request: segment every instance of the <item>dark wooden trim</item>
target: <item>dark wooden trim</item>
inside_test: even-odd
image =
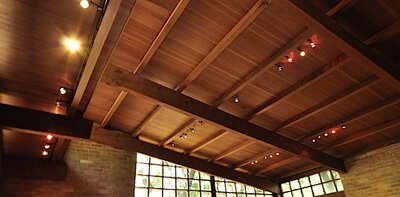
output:
[[[261,127],[246,120],[241,119],[217,108],[213,107],[180,93],[156,83],[122,69],[115,66],[109,66],[103,74],[102,78],[102,82],[116,88],[125,90],[132,94],[140,96],[157,103],[164,103],[166,107],[173,109],[192,117],[194,119],[208,120],[213,124],[222,128],[221,129],[233,130],[239,133],[269,144],[279,149],[287,151],[290,154],[302,157],[310,161],[344,172],[346,171],[343,161],[339,159],[322,152],[318,151],[293,140]]]
[[[350,8],[356,4],[359,0],[340,0],[340,2],[333,7],[328,11],[325,13],[329,16],[333,18],[337,18],[343,13]]]
[[[375,34],[364,41],[364,42],[366,45],[370,45],[378,41],[383,41],[395,35],[400,32],[400,19],[397,19],[396,21],[391,24]]]
[[[58,161],[62,161],[64,157],[66,151],[69,145],[71,140],[67,139],[59,138],[58,137],[57,142],[52,155],[52,163],[54,163]]]
[[[79,117],[54,114],[35,110],[12,106],[8,105],[0,104],[0,126],[5,127],[10,127],[27,130],[31,130],[39,134],[46,134],[51,133],[61,137],[70,139],[73,138],[82,138],[89,139],[93,123],[93,121],[83,119]]]
[[[278,185],[275,183],[265,179],[238,172],[229,168],[186,155],[151,144],[142,141],[132,137],[128,134],[117,131],[109,130],[96,126],[91,135],[91,140],[131,152],[138,152],[144,154],[191,168],[217,176],[223,177],[229,179],[251,185],[261,189],[267,190],[276,193]]]
[[[4,176],[3,161],[4,152],[3,148],[4,144],[3,139],[3,131],[1,127],[0,128],[0,187],[1,185],[1,180],[2,180]]]

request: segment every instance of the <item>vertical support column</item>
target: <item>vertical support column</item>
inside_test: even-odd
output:
[[[215,177],[214,176],[210,176],[211,190],[212,197],[216,197],[216,193],[215,182]]]

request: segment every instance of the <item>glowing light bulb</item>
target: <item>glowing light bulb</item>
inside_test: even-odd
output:
[[[61,95],[65,95],[67,92],[66,88],[62,87],[61,86],[59,90]]]
[[[312,142],[315,143],[316,141],[315,137],[314,139],[313,137]]]
[[[318,138],[319,139],[323,138],[319,135]]]
[[[78,40],[70,38],[65,38],[63,42],[66,48],[71,51],[74,52],[78,51],[80,48],[80,42]]]
[[[278,156],[281,154],[278,152],[276,152],[275,155]]]
[[[306,55],[305,51],[303,51],[299,46],[297,49],[300,53],[299,52],[300,56],[304,57]]]
[[[286,56],[286,58],[289,63],[293,63],[293,59],[289,56]]]
[[[43,156],[47,156],[49,153],[47,151],[43,151],[42,154]]]
[[[341,127],[342,129],[346,129],[347,128],[346,125],[342,125]]]
[[[195,129],[194,128],[190,128],[190,131],[193,133],[195,133]]]
[[[328,133],[324,133],[324,135],[326,138],[329,134]]]
[[[234,103],[238,103],[239,101],[239,97],[237,96],[233,96],[232,98],[234,102]]]
[[[251,165],[254,165],[254,162],[251,162]]]
[[[336,130],[334,129],[330,132],[333,134],[337,133],[336,132]]]
[[[281,65],[277,64],[276,63],[276,67],[279,72],[283,71],[283,67]]]
[[[53,136],[49,134],[45,137],[49,140],[53,139]]]
[[[255,160],[254,163],[257,164],[258,162],[258,160]]]
[[[89,2],[86,0],[81,0],[80,2],[80,6],[85,9],[89,7]]]
[[[273,158],[273,155],[269,155],[270,158]]]
[[[315,48],[316,46],[316,44],[310,39],[307,40],[307,41],[310,45],[311,48]]]
[[[46,149],[49,149],[51,147],[49,146],[51,145],[48,144],[44,145],[45,150]]]

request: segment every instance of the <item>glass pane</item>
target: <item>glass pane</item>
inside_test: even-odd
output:
[[[148,163],[149,163],[149,157],[145,155],[141,154],[137,154],[137,162]]]
[[[302,188],[310,186],[310,183],[308,177],[304,177],[300,179],[299,180],[300,184]]]
[[[199,179],[199,172],[194,170],[188,169],[189,173],[189,178],[195,179]]]
[[[291,192],[286,192],[288,193],[283,193],[283,197],[292,197],[292,196]]]
[[[292,180],[294,181],[290,181],[291,189],[294,190],[301,188],[300,187],[299,181],[297,180]]]
[[[168,166],[164,166],[164,176],[173,177],[175,177],[175,168],[173,167]]]
[[[234,193],[229,193],[228,192],[227,197],[236,197],[236,194]]]
[[[245,193],[245,188],[244,184],[238,183],[236,183],[236,190],[239,194],[239,191],[241,193]]]
[[[162,166],[150,165],[150,175],[162,176]]]
[[[281,186],[282,192],[285,192],[290,191],[290,187],[289,182],[285,182],[287,183],[282,183]]]
[[[220,177],[215,177],[215,180],[219,181],[223,181],[226,180]]]
[[[185,179],[177,179],[177,189],[188,189],[188,181]]]
[[[326,182],[332,180],[332,178],[331,174],[329,170],[321,172],[320,171],[321,178],[323,182]]]
[[[256,188],[255,190],[257,194],[263,194],[263,190]]]
[[[246,197],[246,194],[239,194],[236,196],[241,197]]]
[[[188,197],[188,192],[186,191],[182,191],[178,190],[177,193],[177,197]]]
[[[231,182],[226,182],[226,188],[227,192],[235,192],[235,183]]]
[[[331,171],[334,179],[340,179],[340,174],[337,172],[333,170]]]
[[[150,189],[149,196],[150,197],[158,197],[162,196],[162,190],[160,189]]]
[[[293,197],[302,197],[302,194],[300,190],[296,190],[291,193],[293,193]]]
[[[187,178],[187,169],[181,168],[176,168],[177,173],[177,177],[183,178]]]
[[[139,188],[135,188],[135,197],[147,197],[148,195],[148,190],[146,189]]]
[[[216,197],[226,197],[226,194],[224,193],[216,193]]]
[[[217,181],[215,182],[216,184],[216,191],[220,191],[225,192],[226,191],[225,188],[225,184],[226,183]]]
[[[164,194],[164,196],[162,197],[175,197],[175,190],[163,190]]]
[[[149,177],[145,176],[136,175],[135,186],[138,187],[148,187],[148,178]]]
[[[201,196],[204,197],[212,197],[211,192],[201,192]]]
[[[164,188],[171,189],[175,189],[175,179],[173,178],[165,178],[163,179],[164,183]]]
[[[162,188],[162,178],[160,177],[150,177],[150,187],[155,188]],[[150,192],[151,194],[151,191]]]
[[[256,197],[264,197],[264,195],[262,194],[256,194]]]
[[[313,197],[313,195],[312,191],[310,187],[309,187],[302,189],[303,195],[305,197]]]
[[[211,191],[211,185],[210,181],[201,181],[201,190],[210,191]]]
[[[336,185],[338,191],[343,191],[344,190],[341,180],[337,180],[335,181]]]
[[[200,178],[204,180],[210,180],[210,175],[202,172],[200,172]]]
[[[136,174],[148,175],[149,171],[149,165],[147,164],[143,164],[137,163],[136,168]]]
[[[311,184],[313,185],[317,184],[321,182],[319,176],[319,174],[313,174],[315,175],[311,175],[310,178]]]
[[[160,160],[156,158],[151,158],[150,161],[150,163],[155,164],[162,164],[163,163],[162,160]]]
[[[332,193],[336,192],[336,190],[335,186],[333,182],[327,182],[329,183],[325,183],[323,184],[325,191],[326,194]]]
[[[189,196],[192,197],[200,197],[200,192],[198,191],[189,191]]]
[[[200,188],[199,181],[197,180],[189,180],[189,189],[194,190],[200,190]]]
[[[254,187],[248,186],[246,184],[246,189],[247,193],[255,193],[255,191]]]
[[[255,194],[247,194],[247,197],[256,197]]]
[[[323,185],[315,185],[317,186],[313,186],[312,188],[315,196],[321,195],[325,194],[324,193],[322,186]]]

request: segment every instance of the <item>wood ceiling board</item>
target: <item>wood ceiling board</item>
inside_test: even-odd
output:
[[[387,97],[385,98],[391,97],[399,93],[400,93],[400,87],[396,86],[396,85],[391,83],[387,81],[381,80],[383,81],[380,81],[376,84],[370,87],[370,89],[377,93],[383,97]]]
[[[261,116],[266,115],[280,121],[280,123],[304,111],[297,106],[284,101],[280,103],[280,104],[275,106],[269,110],[259,115]],[[276,127],[279,125],[273,125]]]
[[[292,172],[294,172],[299,169],[299,173],[307,171],[307,167],[306,169],[305,167],[310,165],[311,164],[303,160],[298,160],[289,164],[281,166],[280,168],[277,168],[273,170],[263,174],[261,175],[265,175],[272,178],[273,180],[282,175],[289,174]],[[300,169],[304,169],[305,170],[300,170]],[[315,166],[312,168],[316,168]],[[309,166],[308,168],[310,168]]]
[[[3,129],[3,148],[4,154],[13,155],[24,156],[28,157],[39,158],[42,156],[41,153],[43,151],[43,147],[46,143],[47,141],[46,137],[39,135],[24,133],[13,131],[7,129]]]
[[[395,67],[399,68],[400,68],[400,67],[398,64],[400,63],[400,59],[398,56],[398,47],[400,44],[400,32],[389,38],[381,42],[378,42],[371,46],[377,53],[386,59],[391,63],[394,65],[398,65]],[[397,25],[400,24],[400,22],[399,23],[398,21]]]
[[[372,125],[377,125],[387,121],[396,117],[400,114],[400,109],[397,108],[392,106],[390,106],[376,112],[365,117],[361,118],[362,121],[367,122]]]
[[[224,137],[219,139],[197,151],[197,153],[204,155],[207,155],[212,157],[219,154],[222,150],[227,148],[228,147],[232,147],[239,144],[247,139],[249,139],[233,133],[229,133],[226,135],[224,135]]]
[[[296,140],[299,136],[303,135],[309,131],[304,128],[300,127],[296,125],[291,125],[293,126],[288,127],[283,130],[279,132],[279,134],[292,139]]]
[[[142,134],[157,140],[158,141],[160,141],[168,137],[172,132],[181,127],[182,124],[186,123],[189,119],[189,117],[183,114],[167,108],[163,108],[160,112],[156,114],[154,118],[149,123],[144,126],[142,130],[143,130]]]
[[[116,89],[106,85],[99,83],[93,94],[93,95],[85,112],[83,116],[84,118],[92,120],[96,122],[96,123],[100,123],[103,119],[106,114],[119,94],[119,90]]]
[[[343,66],[338,70],[342,71],[343,72],[341,73],[347,75],[349,79],[354,79],[358,81],[361,81],[367,78],[373,74],[364,66],[355,61],[350,61],[349,63]]]
[[[274,117],[269,116],[264,114],[260,114],[262,115],[257,116],[249,121],[264,128],[271,130],[277,125],[282,122]]]
[[[108,126],[131,134],[133,130],[148,116],[157,105],[142,98],[133,96],[128,94],[108,123]]]
[[[225,163],[234,164],[243,160],[253,155],[259,154],[258,153],[266,150],[271,148],[267,146],[263,143],[258,142],[254,142],[254,143],[239,150],[221,159],[220,161]],[[232,149],[236,147],[241,144],[236,144],[236,145],[231,147]],[[229,151],[229,148],[226,150],[224,151]]]

